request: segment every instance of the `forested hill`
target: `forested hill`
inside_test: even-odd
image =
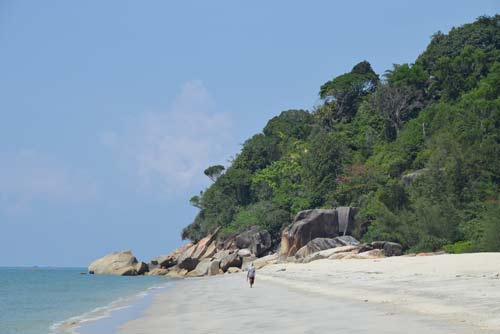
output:
[[[323,84],[318,91],[322,102],[311,110],[288,110],[271,119],[262,131],[245,142],[240,153],[226,170],[223,166],[213,166],[204,171],[214,182],[210,187],[190,200],[200,210],[194,221],[183,230],[183,237],[196,241],[221,225],[221,238],[255,225],[267,229],[277,243],[281,229],[289,224],[294,214],[303,209],[342,206],[356,206],[362,209],[356,220],[366,223],[367,229],[357,228],[356,236],[365,240],[391,240],[401,243],[408,251],[426,251],[442,249],[452,252],[487,250],[500,251],[500,14],[492,17],[480,17],[473,23],[454,28],[448,34],[436,33],[426,49],[413,64],[398,64],[381,75],[376,74],[367,60],[355,65],[349,73],[342,74]]]

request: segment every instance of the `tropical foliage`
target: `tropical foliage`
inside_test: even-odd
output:
[[[473,23],[452,29],[448,34],[436,33],[426,50],[411,64],[396,64],[380,78],[366,60],[356,65],[351,71],[336,77],[322,85],[319,92],[321,102],[312,111],[288,110],[270,120],[263,130],[245,142],[240,153],[225,170],[221,165],[209,167],[204,173],[215,182],[207,189],[190,200],[200,210],[193,223],[184,229],[182,237],[197,240],[218,226],[222,226],[221,238],[255,225],[269,230],[276,243],[283,227],[287,226],[294,214],[303,209],[348,205],[362,208],[357,219],[368,224],[368,229],[358,234],[367,241],[381,239],[400,242],[408,251],[428,251],[444,249],[450,252],[487,251],[500,251],[500,14],[493,17],[481,17]],[[402,177],[416,171],[416,176],[408,179]]]

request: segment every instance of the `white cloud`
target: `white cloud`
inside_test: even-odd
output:
[[[161,112],[149,113],[134,122],[133,127],[124,133],[110,132],[102,136],[102,142],[114,149],[134,172],[141,187],[148,190],[155,189],[171,194],[203,186],[206,182],[206,176],[202,173],[210,164],[220,164],[226,161],[233,148],[230,134],[231,124],[227,115],[215,112],[215,102],[209,92],[201,81],[189,81],[183,85],[180,92],[168,110]]]
[[[39,152],[31,150],[21,150],[13,153],[0,153],[0,210],[12,213],[22,212],[28,210],[31,203],[38,200],[53,201],[65,200],[76,201],[92,199],[97,195],[97,188],[95,183],[91,182],[78,172],[66,166],[62,163]]]

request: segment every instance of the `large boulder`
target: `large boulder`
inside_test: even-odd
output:
[[[219,227],[211,234],[202,239],[197,243],[191,246],[179,255],[177,259],[177,265],[180,269],[184,269],[188,271],[194,270],[200,261],[205,255],[208,251],[214,253],[215,249],[211,244],[215,242],[215,238],[217,234],[221,227]]]
[[[341,246],[333,248],[322,250],[311,254],[305,257],[302,261],[303,263],[307,263],[318,260],[323,259],[332,258],[332,256],[336,254],[347,253],[351,253],[357,251],[360,247],[356,245],[347,245],[345,246]]]
[[[135,266],[135,268],[137,272],[138,275],[142,275],[149,271],[148,265],[146,263],[142,262],[138,262]]]
[[[252,255],[251,251],[248,249],[239,249],[241,250],[237,250],[239,251],[237,252],[240,257],[251,257]]]
[[[319,251],[333,248],[338,247],[352,245],[356,246],[359,245],[359,241],[354,238],[350,236],[340,236],[342,237],[328,238],[316,238],[310,241],[304,246],[297,251],[295,255],[296,258],[303,258],[309,255]]]
[[[215,275],[219,274],[220,266],[220,261],[218,260],[212,260],[209,265],[207,274],[210,275]]]
[[[166,275],[166,277],[167,277],[171,279],[179,279],[183,278],[187,275],[188,271],[184,269],[179,269],[175,267],[174,268],[176,269],[171,270],[170,269]]]
[[[242,259],[241,258],[236,251],[233,251],[221,258],[220,263],[220,267],[225,273],[229,267],[236,267],[240,268],[242,263]]]
[[[88,268],[89,273],[94,274],[105,274],[114,275],[129,276],[133,276],[138,274],[138,262],[135,256],[133,256],[130,250],[126,250],[109,254],[92,262]]]
[[[333,238],[341,235],[345,235],[349,234],[352,228],[355,216],[359,210],[356,208],[344,207],[340,207],[336,209],[315,209],[302,211],[297,214],[292,225],[288,227],[282,232],[282,236],[280,250],[280,258],[285,259],[293,255],[310,241],[316,238]]]
[[[278,254],[276,253],[270,255],[259,258],[253,261],[253,263],[256,269],[259,269],[271,264],[275,264],[277,262],[278,258]]]
[[[150,268],[154,268],[157,267],[166,269],[175,266],[177,263],[177,259],[175,254],[169,254],[167,255],[159,256],[151,260],[150,259],[149,266]]]
[[[187,275],[189,277],[195,277],[204,276],[208,274],[209,269],[211,261],[210,259],[202,259],[198,264],[194,270],[190,271]]]
[[[216,242],[214,241],[207,247],[202,257],[201,257],[202,259],[207,258],[212,258],[215,254],[217,251]]]
[[[166,275],[169,271],[168,269],[160,268],[156,268],[151,270],[147,273],[146,274],[150,276],[162,276]]]
[[[259,228],[255,226],[248,230],[241,233],[236,236],[234,240],[237,249],[249,249],[251,253],[258,257],[263,255],[270,249],[272,245],[271,240],[271,236],[268,231]]]
[[[231,274],[233,273],[237,273],[241,272],[241,269],[237,267],[230,267],[227,269],[227,273]]]
[[[377,249],[385,251],[384,252],[385,256],[389,257],[394,256],[398,256],[402,255],[403,251],[403,248],[401,244],[393,242],[385,241],[375,241],[370,244],[370,245],[373,249]]]
[[[398,243],[392,242],[386,242],[383,247],[384,255],[388,257],[394,256],[398,256],[402,255],[403,251],[402,245]]]
[[[198,259],[193,256],[196,250],[196,245],[193,245],[190,247],[181,254],[177,260],[177,267],[181,269],[184,269],[188,271],[193,271],[191,270],[195,269],[199,262],[199,259]]]

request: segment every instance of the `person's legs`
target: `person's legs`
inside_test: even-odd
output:
[[[251,289],[253,286],[255,277],[254,279],[254,277],[250,277],[249,280]]]

